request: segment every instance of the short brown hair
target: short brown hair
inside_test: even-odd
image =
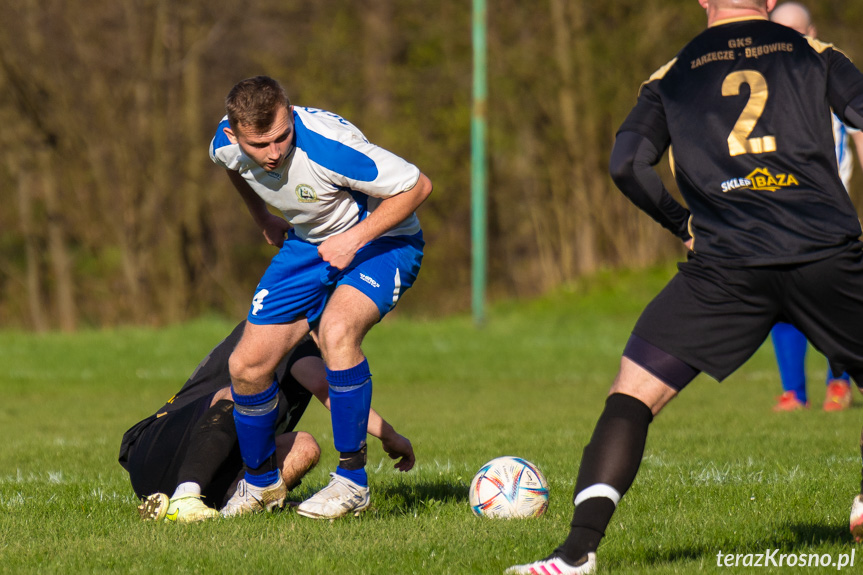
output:
[[[286,92],[277,81],[267,76],[257,76],[243,80],[234,86],[226,97],[225,105],[231,129],[236,132],[240,126],[251,128],[256,131],[263,132],[271,127],[278,111],[283,106],[290,109],[291,104]]]

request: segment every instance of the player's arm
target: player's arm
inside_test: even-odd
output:
[[[843,123],[854,128],[863,129],[863,73],[840,51],[835,49],[828,45],[826,49],[828,72],[827,98],[830,106]]]
[[[660,177],[653,168],[658,162],[662,154],[649,139],[635,132],[625,131],[618,133],[612,152],[610,163],[610,173],[616,185],[634,204],[683,241],[688,243],[690,236],[687,227],[689,211],[674,199],[666,189]]]
[[[349,265],[357,251],[365,244],[381,235],[409,217],[431,194],[433,186],[428,177],[420,173],[417,182],[412,188],[385,199],[363,220],[345,232],[332,236],[320,244],[318,252],[322,259],[338,269],[344,269]]]
[[[413,468],[415,461],[415,456],[411,442],[405,437],[400,434],[372,408],[369,413],[368,432],[381,440],[383,449],[391,459],[397,460],[393,466],[398,470],[404,472],[408,471]]]
[[[290,228],[290,223],[270,212],[265,201],[259,196],[254,191],[241,175],[236,170],[226,169],[229,178],[243,200],[256,224],[260,227],[265,238],[269,244],[280,248],[283,244],[285,235]]]
[[[636,104],[619,129],[611,156],[609,169],[615,184],[635,205],[691,247],[691,239],[688,228],[689,211],[676,201],[667,191],[660,177],[653,168],[670,144],[670,136],[662,99],[658,91],[658,81],[652,80],[642,85]]]
[[[400,471],[408,471],[415,465],[415,457],[411,442],[405,437],[401,435],[372,408],[369,414],[368,433],[381,440],[382,447],[389,457],[397,460],[394,467]],[[291,367],[291,374],[301,385],[307,389],[329,410],[330,402],[328,395],[328,386],[323,362],[321,358],[316,356],[306,356],[296,361]]]

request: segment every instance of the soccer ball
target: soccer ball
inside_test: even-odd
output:
[[[535,465],[521,458],[509,456],[494,459],[485,464],[477,473],[471,482],[469,494],[469,502],[473,513],[479,516],[495,518],[514,518],[537,517],[543,514],[547,509],[549,493],[547,481]]]

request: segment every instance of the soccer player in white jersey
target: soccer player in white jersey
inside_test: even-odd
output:
[[[432,183],[416,166],[369,142],[355,126],[335,114],[317,109],[292,106],[283,88],[273,78],[260,76],[240,81],[226,97],[226,113],[211,144],[210,155],[227,173],[269,243],[280,248],[257,286],[243,335],[230,358],[235,423],[245,468],[244,485],[221,511],[226,517],[283,506],[286,490],[275,464],[274,424],[278,413],[278,386],[272,375],[281,358],[311,329],[320,346],[327,370],[334,442],[341,458],[328,486],[298,506],[298,514],[314,518],[334,518],[363,511],[370,505],[365,444],[372,391],[371,372],[360,345],[366,333],[391,309],[414,281],[420,268],[424,243],[415,211],[432,192]],[[283,218],[270,213],[267,203],[281,211]]]

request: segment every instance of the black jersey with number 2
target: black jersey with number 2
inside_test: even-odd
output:
[[[863,113],[863,76],[845,55],[832,47],[759,17],[719,21],[695,38],[642,86],[636,105],[617,133],[634,132],[646,138],[661,152],[671,145],[675,179],[691,213],[689,227],[695,252],[734,265],[748,266],[807,262],[829,256],[856,240],[861,232],[859,219],[838,175],[831,124],[831,107],[846,124]]]

